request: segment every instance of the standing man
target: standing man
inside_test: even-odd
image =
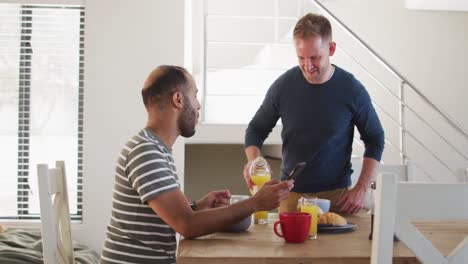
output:
[[[249,124],[245,137],[245,151],[248,162],[244,168],[244,178],[249,188],[253,186],[248,171],[249,164],[260,154],[263,143],[280,117],[283,125],[281,136],[283,141],[282,150],[281,179],[285,179],[297,162],[307,162],[306,168],[295,180],[295,186],[287,199],[280,204],[280,211],[296,211],[297,201],[303,194],[307,194],[331,200],[331,210],[351,214],[356,213],[363,207],[368,186],[381,158],[384,147],[384,133],[368,93],[361,83],[352,74],[329,62],[336,49],[336,43],[332,41],[332,31],[330,22],[323,16],[310,13],[301,18],[295,26],[293,35],[299,66],[293,67],[278,78],[270,87],[262,104]],[[355,125],[359,131],[365,146],[362,172],[354,188],[348,189],[351,184],[351,155]]]
[[[178,136],[189,137],[194,135],[199,114],[200,104],[196,96],[197,90],[194,80],[185,69],[175,66],[160,66],[151,72],[144,85],[142,96],[148,115],[146,127],[129,139],[121,151],[116,166],[111,220],[107,228],[107,236],[101,256],[101,263],[176,263],[176,231],[186,238],[194,238],[218,231],[247,217],[255,211],[270,210],[278,206],[281,200],[285,199],[293,186],[292,181],[278,183],[275,179],[267,183],[257,194],[246,200],[227,206],[230,195],[228,190],[211,192],[201,199],[190,204],[180,189],[171,149]]]

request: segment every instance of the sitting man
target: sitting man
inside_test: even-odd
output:
[[[201,199],[190,204],[180,189],[171,148],[179,135],[190,137],[194,135],[200,108],[200,104],[196,96],[197,90],[194,80],[184,68],[173,66],[160,66],[151,72],[144,85],[142,96],[148,115],[147,126],[130,139],[121,151],[116,166],[111,220],[107,228],[107,236],[101,257],[101,263],[176,263],[176,231],[186,238],[194,238],[221,230],[226,227],[242,220],[257,211],[275,209],[286,198],[293,187],[293,182],[272,180],[265,184],[263,188],[253,196],[246,200],[227,206],[230,195],[228,190],[211,192]]]

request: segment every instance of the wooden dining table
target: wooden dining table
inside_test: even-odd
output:
[[[278,218],[278,214],[269,214],[268,225],[252,224],[247,231],[239,233],[215,233],[191,240],[182,239],[179,244],[177,259],[177,264],[196,263],[202,263],[206,264],[215,263],[229,264],[238,263],[248,264],[277,263],[315,263],[348,263],[370,263],[372,241],[369,238],[371,219],[369,214],[364,213],[353,216],[346,216],[347,221],[357,225],[352,231],[344,233],[318,233],[317,239],[298,244],[292,243],[287,243],[273,232],[273,224]],[[414,225],[427,237],[442,254],[447,255],[468,235],[468,221],[446,221],[442,222],[418,222]],[[393,255],[393,263],[420,263],[403,242],[394,242]]]

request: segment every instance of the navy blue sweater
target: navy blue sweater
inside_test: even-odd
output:
[[[310,193],[351,186],[350,176],[352,172],[350,160],[355,126],[358,130],[365,145],[365,151],[364,156],[380,161],[384,147],[384,134],[381,124],[370,99],[369,95],[361,83],[351,74],[336,66],[334,74],[330,80],[322,84],[311,84],[307,82],[298,65],[283,74],[270,87],[261,106],[251,121],[246,131],[245,142],[245,147],[253,145],[262,148],[263,143],[280,117],[283,125],[281,135],[283,143],[282,152],[281,179],[284,180],[297,162],[307,161],[306,169],[296,178],[293,191],[303,193]]]

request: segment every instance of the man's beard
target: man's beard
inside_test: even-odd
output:
[[[187,103],[185,104],[184,105],[182,114],[179,118],[178,120],[178,124],[181,136],[186,137],[186,138],[191,137],[195,134],[195,130],[197,115],[197,111],[192,108],[188,99],[189,98],[184,98]]]

